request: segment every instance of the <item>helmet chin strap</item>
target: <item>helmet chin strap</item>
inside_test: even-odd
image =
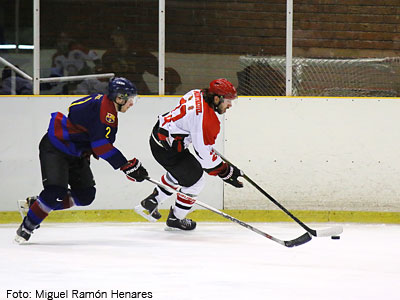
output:
[[[117,104],[117,111],[121,111],[122,107],[127,103],[127,99],[124,99],[118,96],[112,101]],[[124,104],[121,104],[117,102],[117,98],[121,99],[121,100],[125,101]]]

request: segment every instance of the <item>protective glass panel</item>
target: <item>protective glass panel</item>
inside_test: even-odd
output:
[[[182,94],[191,89],[207,87],[210,81],[217,78],[226,78],[238,88],[239,95],[272,94],[282,94],[281,77],[275,78],[273,74],[264,75],[257,71],[257,67],[247,64],[246,58],[259,56],[270,55],[282,56],[285,52],[285,9],[286,5],[284,1],[199,1],[166,1],[166,67],[174,69],[179,76],[175,75],[174,79],[166,80],[179,86],[175,93]],[[267,82],[264,76],[271,77],[273,85],[267,86]],[[262,74],[260,78],[253,73]]]
[[[166,0],[166,67],[165,72],[166,94],[182,94],[191,89],[207,87],[208,83],[215,78],[225,77],[237,86],[239,95],[266,95],[279,96],[285,94],[286,53],[286,1],[261,0],[236,2],[223,0],[215,1],[170,1]],[[398,96],[400,59],[398,53],[398,4],[396,0],[382,2],[345,0],[339,4],[334,0],[293,0],[293,95],[308,96]],[[133,0],[40,0],[40,10],[41,78],[115,72],[117,76],[126,76],[138,86],[139,94],[158,94],[158,0]],[[0,0],[0,56],[32,77],[33,71],[33,1],[10,0]],[[108,78],[98,80],[51,82],[42,82],[41,94],[85,94],[105,90]],[[12,84],[16,94],[31,94],[30,82],[12,73],[1,63],[0,68],[2,72],[1,93],[9,93]]]
[[[128,78],[137,85],[139,94],[158,94],[158,1],[92,0],[81,1],[75,0],[40,0],[40,78],[55,78],[63,76],[73,76],[111,73]],[[33,70],[33,1],[17,1],[0,0],[0,42],[2,46],[1,55],[11,63],[19,66],[32,77]],[[109,78],[103,78],[97,79],[93,78],[84,80],[45,82],[40,83],[40,94],[88,94],[100,92],[106,92]],[[7,44],[28,44],[32,47],[28,50],[18,49],[3,49]]]
[[[158,60],[156,51],[158,46],[158,1],[95,0],[91,1],[57,0],[41,0],[41,36],[42,60],[46,57],[46,63],[42,65],[42,76],[74,76],[79,75],[113,73],[119,77],[126,77],[137,86],[139,94],[158,94]],[[88,94],[98,92],[106,92],[108,78],[65,82],[41,84],[41,93],[60,94]]]
[[[363,1],[345,0],[340,2],[332,0],[319,1],[294,0],[293,57],[294,93],[303,96],[350,96],[367,97],[398,96],[400,90],[399,79],[400,57],[398,51],[398,39],[400,22],[398,16],[398,1]]]
[[[33,72],[33,1],[25,1],[17,0],[13,1],[5,0],[0,0],[0,57],[18,68],[25,73],[31,76]],[[32,94],[32,82],[24,78],[3,63],[0,63],[1,76],[0,85],[0,94]]]

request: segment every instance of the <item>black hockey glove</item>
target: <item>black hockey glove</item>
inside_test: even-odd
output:
[[[136,182],[141,182],[148,177],[148,173],[141,163],[138,159],[134,158],[134,159],[128,161],[125,165],[120,168],[126,175],[129,180]]]
[[[237,188],[241,188],[243,187],[243,183],[238,180],[238,177],[243,175],[242,171],[236,167],[235,166],[227,165],[227,168],[221,173],[217,175],[225,182],[232,185]]]

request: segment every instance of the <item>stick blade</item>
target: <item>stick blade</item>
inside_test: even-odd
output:
[[[285,241],[284,243],[286,247],[293,247],[302,245],[312,240],[312,236],[307,232],[306,233],[297,238],[293,239],[294,240]]]

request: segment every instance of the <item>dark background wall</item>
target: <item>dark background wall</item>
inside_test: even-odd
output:
[[[166,0],[166,50],[171,52],[192,53],[216,53],[281,55],[285,53],[286,0],[204,1]],[[386,53],[397,53],[400,45],[400,0],[294,0],[294,47],[299,54],[314,56],[327,55],[326,49],[330,49],[331,55],[361,56],[364,52],[367,56],[381,56]],[[58,33],[64,31],[91,48],[105,49],[109,47],[111,32],[117,25],[129,31],[129,39],[138,46],[157,52],[158,36],[158,0],[107,0],[85,1],[63,0],[41,0],[41,39],[42,47],[53,47]],[[14,27],[14,1],[1,0],[0,24],[6,32],[5,38],[9,40],[14,36],[8,32]],[[20,1],[20,27],[27,29],[32,25],[32,1]]]

